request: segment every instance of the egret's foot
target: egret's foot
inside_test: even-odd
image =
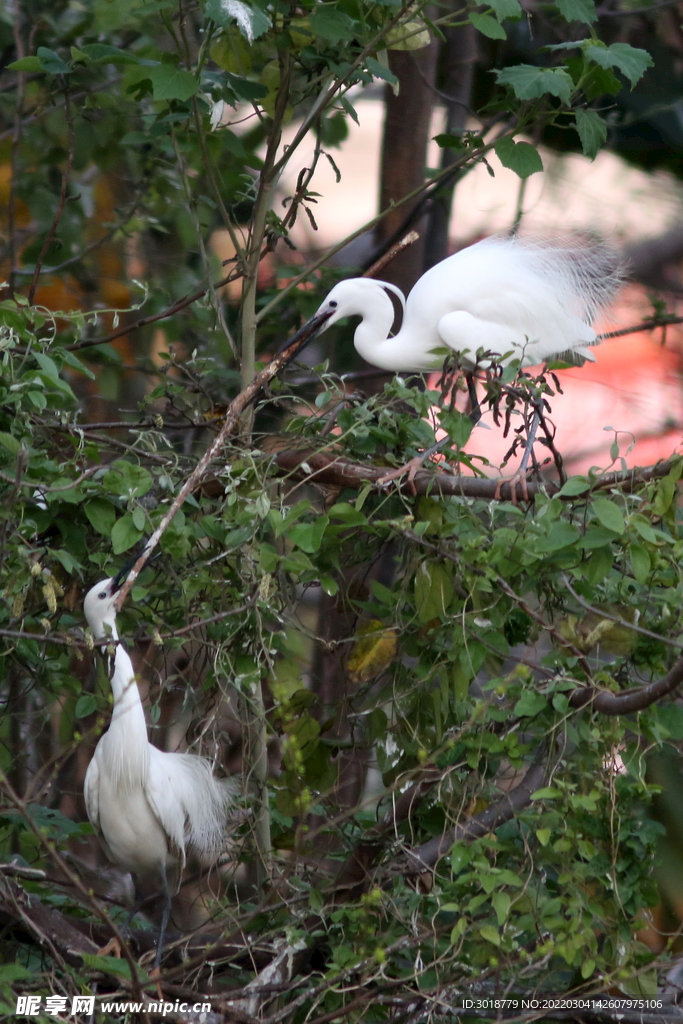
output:
[[[151,980],[155,981],[155,985],[159,999],[159,1001],[163,1001],[164,997],[162,991],[160,981],[155,979],[159,979],[161,973],[159,965],[157,963],[150,972],[149,976]]]
[[[377,480],[378,486],[385,486],[393,480],[398,479],[407,474],[407,482],[413,494],[416,494],[414,483],[414,479],[416,474],[423,464],[423,457],[417,456],[402,466],[390,471]]]
[[[97,955],[102,956],[114,955],[115,957],[120,959],[122,956],[122,949],[121,944],[116,936],[113,936],[106,945],[97,951]]]
[[[503,477],[497,482],[494,494],[494,500],[500,500],[502,486],[506,484],[510,487],[510,499],[515,507],[518,505],[517,489],[518,485],[520,489],[521,499],[528,504],[530,501],[527,484],[527,473],[525,469],[519,468],[511,477],[507,478]]]
[[[393,480],[398,479],[407,474],[407,482],[413,495],[417,495],[414,480],[418,471],[423,468],[425,462],[431,453],[426,451],[423,455],[415,457],[405,464],[385,474],[376,481],[379,486],[384,486]]]

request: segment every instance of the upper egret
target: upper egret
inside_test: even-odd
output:
[[[120,585],[120,578],[104,580],[91,588],[84,601],[84,613],[96,641],[109,637],[116,647],[109,666],[114,705],[109,729],[100,739],[85,775],[84,792],[87,815],[112,863],[163,890],[164,906],[155,963],[158,968],[171,908],[171,897],[178,892],[188,853],[195,855],[203,862],[215,861],[224,846],[229,808],[235,803],[232,783],[215,778],[208,760],[192,754],[161,751],[148,742],[147,726],[131,660],[118,637],[114,604]]]
[[[396,286],[369,278],[351,278],[336,284],[315,315],[331,314],[320,330],[324,330],[345,316],[360,315],[362,319],[354,334],[354,346],[367,361],[384,369],[399,372],[423,372],[441,367],[444,355],[434,352],[445,347],[461,354],[466,365],[475,366],[479,350],[491,359],[518,360],[526,367],[569,352],[593,361],[589,347],[598,340],[590,323],[611,298],[622,280],[621,261],[616,251],[607,243],[580,244],[574,241],[536,242],[494,236],[469,246],[432,267],[418,280],[406,300]],[[404,309],[403,323],[396,336],[388,337],[395,313],[386,289],[397,295]]]
[[[359,354],[371,364],[396,372],[421,372],[439,368],[444,362],[444,347],[458,354],[465,369],[518,359],[521,366],[535,365],[551,358],[565,357],[596,361],[589,347],[599,340],[590,322],[610,302],[624,275],[620,256],[610,244],[596,241],[583,244],[577,240],[537,241],[495,236],[469,246],[432,267],[418,280],[406,300],[395,285],[368,278],[351,278],[335,285],[314,315],[322,322],[321,332],[343,317],[358,315],[362,318],[354,333],[354,343]],[[386,289],[396,294],[403,307],[403,322],[395,336],[388,336],[396,313]],[[400,469],[384,476],[382,483],[414,468],[440,445]],[[523,466],[524,472],[538,417],[534,418]],[[473,405],[478,408],[471,374],[467,378]]]

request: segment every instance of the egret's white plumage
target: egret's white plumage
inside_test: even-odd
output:
[[[590,324],[600,309],[607,305],[621,282],[622,273],[618,253],[606,243],[581,244],[577,241],[549,242],[528,242],[515,237],[492,237],[468,247],[432,267],[417,281],[406,301],[395,286],[369,278],[346,279],[332,289],[315,316],[331,313],[322,330],[344,317],[356,315],[363,317],[354,334],[355,349],[371,364],[395,372],[421,372],[441,367],[444,356],[433,351],[446,347],[462,355],[464,364],[473,367],[480,349],[497,357],[519,358],[525,367],[567,354],[595,360],[589,348],[598,338]],[[403,323],[395,337],[388,337],[395,315],[387,288],[398,295],[404,307]]]
[[[114,705],[109,729],[100,739],[85,776],[84,793],[88,817],[112,862],[164,891],[166,903],[156,962],[159,961],[171,898],[178,890],[188,854],[196,856],[203,862],[215,861],[224,846],[228,811],[235,801],[232,783],[215,778],[209,761],[196,755],[162,751],[149,743],[146,722],[131,660],[118,636],[114,604],[119,587],[117,581],[108,578],[92,587],[85,598],[84,611],[95,640],[110,637],[116,648],[110,660],[110,676]]]

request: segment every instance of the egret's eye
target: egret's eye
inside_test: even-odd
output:
[[[101,599],[106,599],[107,597],[108,596],[106,591],[105,591],[98,593],[98,598]]]
[[[337,308],[338,304],[339,303],[335,300],[331,300],[328,304],[330,308]]]

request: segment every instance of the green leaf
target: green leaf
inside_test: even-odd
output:
[[[631,564],[634,576],[637,581],[642,584],[646,584],[651,572],[651,565],[650,556],[647,550],[644,546],[637,544],[631,544],[629,551]]]
[[[558,493],[561,496],[569,497],[583,494],[589,489],[590,485],[587,479],[582,476],[574,476],[569,478]]]
[[[143,497],[150,489],[154,480],[148,470],[141,466],[124,460],[115,460],[110,465],[110,469],[104,474],[103,481],[104,487],[113,493],[128,497]]]
[[[516,717],[526,717],[533,718],[547,707],[548,703],[546,697],[529,689],[519,699],[514,706],[513,713]]]
[[[415,575],[415,595],[416,607],[419,621],[424,624],[444,615],[453,597],[453,585],[446,567],[438,563],[422,562]]]
[[[108,64],[140,64],[140,59],[135,53],[128,51],[124,51],[117,47],[103,43],[91,43],[81,46],[79,51],[86,55],[93,64],[103,65]]]
[[[7,65],[7,70],[35,73],[44,71],[42,61],[36,56],[30,56],[22,58]]]
[[[331,43],[336,44],[345,41],[350,41],[352,36],[353,22],[348,16],[338,10],[317,6],[310,18],[310,23],[316,34]]]
[[[398,80],[388,67],[371,57],[367,57],[365,63],[367,68],[374,77],[383,80],[392,85],[398,84]]]
[[[72,70],[70,66],[54,51],[45,47],[38,47],[37,54],[43,69],[49,73],[56,75],[59,74],[70,74]]]
[[[663,705],[655,705],[652,710],[655,714],[657,719],[673,739],[679,740],[683,739],[683,708],[676,704],[671,703]]]
[[[440,148],[450,148],[460,150],[466,150],[466,145],[461,137],[456,135],[442,133],[433,137],[433,141],[435,141]]]
[[[506,33],[499,21],[489,15],[476,12],[472,12],[469,16],[470,21],[477,31],[489,38],[494,39],[505,40],[507,37]]]
[[[345,94],[339,97],[339,102],[345,111],[358,126],[360,124],[357,112]]]
[[[21,449],[21,444],[14,436],[6,432],[0,431],[0,444],[14,455],[18,455]]]
[[[95,530],[105,536],[110,536],[116,520],[116,511],[113,505],[107,499],[96,497],[86,502],[84,508],[85,513],[89,521]]]
[[[30,978],[34,976],[33,972],[19,964],[15,963],[13,964],[5,964],[0,967],[0,984],[4,984],[19,980]]]
[[[535,549],[537,552],[548,553],[560,550],[564,548],[574,546],[578,541],[580,537],[579,530],[572,524],[562,520],[552,523],[547,537],[542,537],[535,543]]]
[[[577,129],[585,156],[593,160],[601,148],[607,137],[607,124],[596,111],[579,109],[574,112],[575,116]]]
[[[158,101],[164,101],[174,100],[185,101],[200,91],[200,84],[192,73],[184,69],[179,68],[174,65],[166,63],[148,69],[145,76],[152,81],[154,99]]]
[[[63,549],[51,549],[50,554],[60,562],[68,574],[72,575],[80,569],[80,563],[67,551]]]
[[[585,51],[586,55],[601,67],[607,69],[614,67],[624,75],[630,82],[632,86],[636,84],[648,68],[653,66],[653,60],[647,51],[633,47],[627,43],[613,43],[608,47],[596,45],[587,47]]]
[[[451,866],[453,874],[457,874],[465,868],[472,860],[472,853],[471,849],[460,842],[456,842],[453,847],[451,853]]]
[[[597,19],[597,14],[593,0],[556,0],[556,5],[567,22],[578,21],[587,24],[593,24]]]
[[[542,828],[537,830],[536,831],[536,835],[540,843],[543,847],[547,846],[551,836],[551,829],[547,828]]]
[[[27,398],[38,411],[41,411],[45,409],[47,405],[47,401],[42,391],[34,391],[32,390],[27,392]]]
[[[142,531],[135,526],[131,515],[127,513],[115,523],[111,533],[112,545],[114,554],[120,554],[130,549],[142,537]]]
[[[520,178],[525,179],[532,174],[543,170],[543,164],[537,149],[529,143],[523,141],[515,142],[511,137],[504,137],[497,141],[494,147],[497,155],[503,166],[514,171]]]
[[[132,516],[133,522],[136,528],[144,532],[146,521],[145,511],[141,506],[137,506],[132,512]]]
[[[501,938],[497,929],[492,925],[485,925],[479,929],[479,933],[483,939],[491,943],[496,946],[501,946]]]
[[[540,789],[534,792],[531,797],[532,800],[549,799],[553,799],[561,796],[562,795],[561,791],[555,787],[549,786]]]
[[[592,502],[590,507],[601,524],[606,528],[619,535],[623,534],[625,530],[625,522],[622,510],[614,501],[604,497],[596,497]]]
[[[34,356],[44,374],[53,382],[58,385],[62,385],[63,383],[59,375],[59,371],[53,359],[42,352],[36,351]]]
[[[523,11],[519,0],[493,0],[487,5],[492,8],[499,21],[510,19],[516,20],[523,16]]]
[[[469,439],[472,433],[473,425],[470,417],[456,410],[441,410],[439,413],[439,419],[441,427],[446,431],[453,442],[459,447],[463,447]]]
[[[491,898],[491,902],[496,913],[499,927],[503,927],[507,918],[511,904],[511,898],[507,893],[500,891],[494,891]]]
[[[286,535],[291,542],[299,547],[304,551],[310,554],[318,551],[320,547],[325,530],[329,522],[329,516],[320,516],[312,523],[297,524],[287,531]]]
[[[91,380],[95,380],[95,374],[71,352],[65,349],[60,350],[60,355],[63,359],[64,363],[74,369],[83,374]]]
[[[75,718],[80,719],[85,718],[97,710],[97,699],[91,694],[82,694],[76,703],[75,708]]]
[[[569,105],[574,88],[574,84],[569,74],[563,69],[540,68],[530,65],[516,65],[495,73],[500,84],[510,86],[518,99],[523,100],[537,99],[547,94],[555,96]]]
[[[206,16],[220,26],[226,28],[236,24],[240,33],[250,44],[270,29],[272,24],[270,19],[258,5],[245,3],[241,0],[208,0],[206,7]]]
[[[252,81],[246,78],[240,77],[226,72],[226,78],[230,87],[234,92],[238,99],[249,101],[262,99],[268,95],[268,87],[259,82]]]

